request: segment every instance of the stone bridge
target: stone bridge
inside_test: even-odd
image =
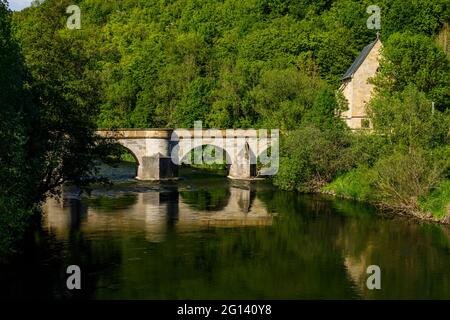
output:
[[[45,214],[44,223],[48,229],[52,231],[59,240],[67,239],[70,235],[71,230],[82,227],[86,234],[96,233],[106,225],[113,230],[122,230],[124,225],[131,229],[144,229],[147,240],[154,242],[163,241],[169,231],[174,229],[179,232],[189,232],[206,229],[213,227],[222,227],[265,226],[272,225],[276,213],[270,213],[263,202],[256,194],[255,190],[245,180],[231,183],[228,195],[224,197],[224,202],[216,208],[200,209],[185,199],[182,190],[168,188],[164,191],[154,191],[131,194],[132,201],[126,205],[113,206],[113,214],[96,207],[87,207],[82,205],[78,196],[67,192],[62,199],[49,198],[43,206]],[[112,201],[119,201],[125,195],[119,190],[111,190],[113,196]]]
[[[228,177],[234,179],[249,179],[259,176],[267,176],[274,175],[278,169],[278,130],[271,130],[269,135],[267,130],[241,129],[228,129],[224,130],[214,129],[126,129],[110,130],[102,129],[97,131],[98,135],[104,138],[113,139],[130,151],[133,155],[137,163],[137,180],[156,180],[173,179],[178,177],[178,166],[183,163],[192,164],[191,154],[192,150],[194,164],[220,162],[226,161],[228,172]],[[261,163],[261,170],[257,171],[257,163]],[[208,146],[204,151],[203,146]]]

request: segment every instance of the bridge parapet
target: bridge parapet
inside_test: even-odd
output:
[[[171,139],[172,134],[175,129],[118,129],[116,130],[102,129],[97,130],[97,134],[102,137],[108,138],[123,139],[141,139],[152,138],[167,139]]]

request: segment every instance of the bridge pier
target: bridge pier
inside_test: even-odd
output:
[[[233,148],[231,148],[232,153],[231,155],[232,159],[231,164],[229,168],[229,172],[228,177],[235,180],[247,180],[256,177],[256,157],[252,150],[257,148],[255,139],[251,139],[248,141],[244,138],[240,137],[236,137],[235,139]]]
[[[146,181],[156,180],[156,181],[168,179],[173,179],[178,177],[178,166],[172,163],[170,154],[171,150],[170,140],[173,130],[169,129],[164,129],[156,131],[158,132],[151,137],[145,137],[139,142],[144,145],[145,154],[141,156],[138,166],[138,174],[136,179]]]
[[[159,153],[158,154],[150,156],[143,157],[140,164],[138,168],[138,174],[136,179],[145,181],[150,180],[157,180],[174,179],[178,177],[178,165],[173,163],[171,157],[165,156]]]
[[[237,163],[232,163],[229,168],[228,178],[236,180],[247,180],[256,177],[256,164],[246,163],[241,163],[235,162]]]

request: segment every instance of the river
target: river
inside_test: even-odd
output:
[[[69,187],[64,191],[62,200],[49,199],[43,207],[42,227],[37,230],[22,254],[13,262],[0,268],[0,296],[4,298],[77,299],[417,299],[450,299],[450,227],[382,214],[372,207],[355,202],[322,196],[304,195],[277,190],[266,181],[248,182],[231,181],[224,177],[191,171],[185,174],[185,178],[175,182],[147,183],[130,180],[130,174],[126,167],[115,176],[116,184],[112,187],[95,187],[90,196],[79,197]],[[81,290],[67,290],[66,285],[66,267],[77,264],[81,270]],[[381,289],[369,290],[366,285],[369,265],[379,265],[381,273]]]

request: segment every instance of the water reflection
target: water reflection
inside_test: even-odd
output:
[[[95,190],[90,198],[76,199],[66,192],[64,201],[49,200],[44,207],[43,229],[36,232],[26,252],[18,263],[0,267],[0,295],[10,297],[46,298],[209,299],[382,299],[431,298],[450,299],[450,228],[443,226],[378,215],[374,209],[354,202],[284,192],[259,184],[231,184],[224,179],[147,186],[135,185],[108,190]],[[78,264],[83,271],[82,291],[70,293],[65,287],[65,268],[71,264]],[[365,285],[368,276],[366,270],[369,265],[379,265],[382,273],[382,290],[368,290]]]
[[[82,226],[84,233],[92,235],[118,231],[145,232],[145,238],[149,241],[159,242],[164,240],[167,233],[172,232],[190,232],[211,227],[234,227],[272,225],[273,214],[269,214],[262,202],[255,197],[255,191],[249,187],[233,187],[216,190],[179,191],[176,185],[167,190],[135,193],[125,193],[121,191],[109,191],[107,195],[91,198],[84,201],[75,198],[49,199],[44,206],[44,222],[47,229],[56,235],[58,239],[65,240],[72,231]]]

